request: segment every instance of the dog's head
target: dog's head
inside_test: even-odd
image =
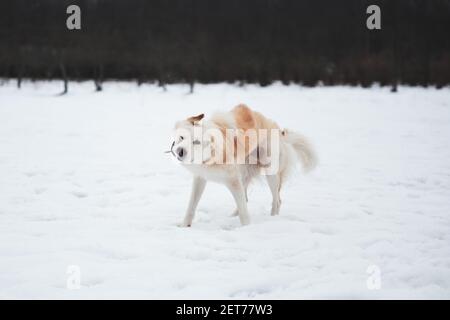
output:
[[[175,126],[174,139],[171,146],[170,151],[177,160],[183,164],[199,164],[204,163],[205,157],[208,153],[211,154],[211,140],[205,133],[203,129],[202,119],[204,118],[204,114],[190,117],[185,120],[177,122]],[[207,155],[205,159],[208,159]]]

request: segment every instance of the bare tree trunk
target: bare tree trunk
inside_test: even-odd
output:
[[[64,63],[60,62],[59,66],[60,68],[61,73],[64,83],[64,91],[59,95],[64,95],[68,93],[68,80],[66,70]]]
[[[102,85],[102,83],[97,80],[94,80],[95,87],[97,92],[99,92],[103,90]]]
[[[391,92],[396,93],[398,90],[398,84],[396,80],[394,80],[394,81],[391,88]]]
[[[192,81],[189,83],[190,89],[190,90],[189,94],[193,94],[194,92],[194,88],[195,84],[194,81]]]
[[[393,2],[394,9],[394,13],[393,40],[393,73],[393,80],[392,86],[390,91],[394,93],[398,91],[399,70],[399,66],[400,60],[399,62],[398,35],[398,26],[397,21],[398,17],[397,13],[397,6],[396,1]]]
[[[158,81],[158,86],[163,88],[164,91],[167,91],[167,89],[165,84],[161,77],[160,77]]]
[[[17,80],[17,88],[20,89],[21,89],[21,86],[23,74],[23,66],[21,66],[18,71]]]
[[[103,66],[101,65],[99,65],[95,73],[96,73],[94,82],[96,89],[97,92],[99,92],[103,90],[102,84],[103,78]]]

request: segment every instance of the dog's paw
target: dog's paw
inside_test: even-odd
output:
[[[274,209],[276,210],[272,209],[271,212],[271,216],[274,216],[279,215],[279,209]]]
[[[250,224],[250,217],[248,216],[240,216],[240,218],[241,226],[245,226]]]
[[[191,227],[191,224],[190,223],[182,222],[183,223],[179,223],[177,226],[181,228],[184,228]]]

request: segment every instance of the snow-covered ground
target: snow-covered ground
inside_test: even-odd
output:
[[[57,96],[62,86],[60,82],[26,84],[19,91],[12,82],[0,85],[0,298],[262,298],[450,298],[450,90],[401,87],[395,95],[386,88],[318,87],[314,88],[274,85],[269,87],[221,85],[196,86],[193,95],[185,85],[169,86],[166,92],[156,86],[127,83],[106,83],[103,92],[94,93],[92,83],[71,84],[68,96]],[[315,171],[307,175],[297,174],[284,186],[280,216],[270,217],[270,193],[264,182],[254,184],[249,191],[252,225],[241,228],[238,218],[230,216],[234,209],[232,197],[222,185],[208,184],[192,228],[179,228],[189,197],[191,176],[166,155],[174,122],[196,113],[230,109],[241,101],[275,119],[281,126],[297,130],[310,138],[316,147],[321,162]],[[73,290],[67,288],[67,282],[75,284],[79,269],[82,288]]]

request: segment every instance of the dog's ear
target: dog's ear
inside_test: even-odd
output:
[[[195,124],[204,118],[204,114],[198,114],[200,115],[190,117],[186,120],[188,121],[192,124],[194,125]]]

